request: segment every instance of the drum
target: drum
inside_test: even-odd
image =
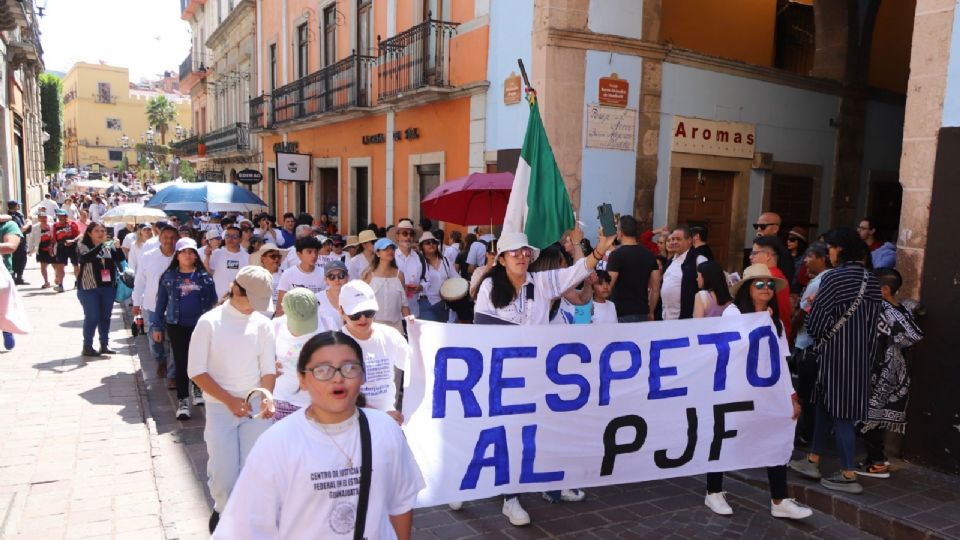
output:
[[[474,304],[469,295],[469,282],[465,279],[461,277],[454,277],[446,280],[441,284],[440,293],[441,298],[446,302],[447,306],[455,312],[459,321],[472,321],[473,315]]]

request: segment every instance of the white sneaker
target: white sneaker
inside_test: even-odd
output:
[[[191,382],[191,386],[193,390],[193,406],[199,406],[204,405],[205,403],[202,390],[197,386],[192,383]]]
[[[578,489],[565,489],[561,491],[561,500],[565,502],[580,502],[584,500],[587,494],[582,490]]]
[[[502,512],[508,519],[511,524],[515,526],[525,526],[530,524],[530,516],[523,508],[519,502],[518,497],[513,497],[504,500]]]
[[[185,398],[180,400],[176,413],[177,420],[189,420],[191,416],[189,400]]]
[[[448,504],[449,508],[454,511],[457,511],[461,509],[463,505],[463,501],[458,501],[456,502],[452,502]]]
[[[808,517],[812,515],[812,510],[797,503],[795,499],[783,499],[779,505],[771,501],[771,515],[778,518],[801,519]]]
[[[732,509],[725,499],[725,492],[719,492],[715,493],[708,493],[705,497],[705,505],[718,515],[732,515],[733,511]]]

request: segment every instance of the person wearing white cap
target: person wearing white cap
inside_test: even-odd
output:
[[[419,319],[446,323],[449,319],[449,310],[446,304],[440,296],[440,289],[444,281],[459,276],[453,269],[448,261],[440,252],[440,242],[431,232],[426,231],[420,236],[419,243],[426,265],[426,270],[423,281],[423,292],[419,300]]]
[[[367,228],[359,233],[357,240],[358,253],[349,260],[347,264],[349,277],[351,279],[360,279],[364,271],[371,266],[374,256],[374,244],[377,240],[376,234]]]
[[[342,332],[357,340],[364,353],[363,361],[367,377],[361,389],[366,399],[366,406],[385,412],[395,419],[398,423],[402,423],[404,417],[396,409],[397,391],[395,370],[407,371],[412,349],[397,328],[374,322],[374,318],[380,307],[373,290],[368,284],[360,280],[353,280],[342,286],[340,291],[339,302],[344,324]]]
[[[531,247],[525,234],[518,232],[504,232],[498,241],[496,262],[483,279],[478,292],[475,308],[475,324],[548,325],[551,302],[587,278],[615,240],[614,236],[607,237],[599,234],[597,246],[590,255],[565,268],[536,272],[528,272],[528,266],[539,256],[539,249]],[[504,496],[502,512],[515,527],[530,524],[530,516],[522,507],[516,494]],[[558,499],[565,501],[583,501],[583,492],[579,490],[562,490]],[[584,236],[578,225],[570,234],[572,241],[578,244]]]
[[[228,297],[225,302],[201,316],[194,330],[189,347],[188,373],[193,382],[202,389],[206,405],[206,421],[204,434],[208,455],[208,486],[215,505],[209,523],[212,533],[247,456],[257,439],[271,424],[267,419],[273,414],[267,409],[263,410],[262,418],[250,417],[266,404],[249,404],[246,399],[249,390],[260,387],[273,392],[276,375],[275,361],[276,355],[274,334],[269,320],[258,312],[268,308],[272,292],[272,279],[268,271],[258,266],[246,266],[239,270],[228,286]]]
[[[224,246],[212,252],[206,265],[213,277],[217,287],[217,294],[221,297],[228,293],[230,284],[241,268],[248,264],[249,254],[241,248],[241,231],[239,227],[229,225],[224,232]]]
[[[413,249],[416,231],[411,220],[404,218],[399,221],[394,229],[397,236],[397,247],[395,253],[395,262],[403,277],[406,295],[410,310],[413,315],[419,316],[419,300],[422,295],[426,268],[426,264],[419,252]]]
[[[150,327],[154,329],[150,338],[157,342],[163,342],[164,330],[169,337],[175,364],[175,375],[178,404],[177,418],[183,420],[191,418],[189,398],[190,391],[187,370],[188,349],[193,331],[201,315],[214,307],[218,301],[213,279],[202,264],[195,240],[183,237],[176,242],[174,258],[168,268],[161,276],[158,290],[156,308],[151,314]],[[202,397],[195,389],[194,396],[194,406],[203,404]]]

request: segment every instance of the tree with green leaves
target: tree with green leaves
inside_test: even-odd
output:
[[[165,137],[170,123],[175,123],[177,116],[177,112],[175,103],[167,99],[166,96],[160,95],[149,99],[146,107],[146,111],[149,125],[153,127],[160,136],[160,144],[165,146]]]
[[[62,166],[63,150],[64,143],[63,138],[63,121],[62,82],[60,78],[52,74],[42,73],[39,79],[40,86],[41,118],[43,129],[50,137],[43,145],[44,151],[44,169],[47,174],[52,174],[60,171]]]

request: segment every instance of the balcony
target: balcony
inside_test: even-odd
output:
[[[193,67],[192,50],[187,56],[180,66],[179,71],[179,80],[182,81],[188,77],[193,71]]]
[[[244,151],[249,149],[249,129],[248,124],[244,122],[234,123],[205,135],[206,149],[206,153],[211,154]]]
[[[434,20],[430,19],[388,39],[378,42],[379,55],[377,59],[378,97],[379,101],[387,101],[398,98],[403,94],[427,87],[449,87],[449,55],[450,39],[456,32],[458,23]]]
[[[270,101],[271,123],[267,127],[315,117],[326,113],[345,110],[354,107],[370,107],[372,99],[371,69],[376,60],[373,56],[354,55],[275,90]]]
[[[271,107],[270,102],[271,96],[267,94],[256,97],[250,100],[250,130],[261,130],[269,127],[273,124],[270,117]]]
[[[175,155],[182,156],[198,155],[199,143],[199,137],[195,135],[182,140],[173,142],[169,145],[172,151]]]

